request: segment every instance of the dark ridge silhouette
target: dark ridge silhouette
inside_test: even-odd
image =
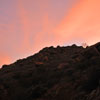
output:
[[[47,47],[43,49],[38,53],[34,55],[24,59],[21,59],[12,64],[8,65],[3,65],[1,70],[0,71],[0,100],[100,100],[100,43],[97,43],[97,44],[84,48],[80,46],[76,46],[75,44],[71,46],[63,47],[58,46],[55,48],[51,46],[52,47]]]

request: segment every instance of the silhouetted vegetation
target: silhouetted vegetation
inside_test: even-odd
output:
[[[62,47],[58,46],[55,49],[53,46],[44,48],[38,53],[34,55],[27,58],[18,60],[14,63],[9,65],[3,65],[2,69],[0,71],[0,100],[100,100],[100,50],[100,43],[95,44],[95,45],[85,48],[74,45],[66,47]]]

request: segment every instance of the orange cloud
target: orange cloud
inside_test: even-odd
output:
[[[48,15],[46,9],[47,9],[48,1],[49,0],[44,0],[43,2],[40,0],[39,0],[40,4],[39,2],[39,7],[40,7],[42,11],[41,11],[42,13],[41,18],[39,17],[41,19],[36,19],[35,21],[34,16],[35,15],[32,11],[31,14],[28,10],[28,7],[25,7],[24,3],[25,4],[23,0],[19,0],[18,4],[19,6],[18,5],[19,10],[18,11],[20,22],[20,28],[22,33],[20,34],[23,34],[22,43],[21,42],[21,47],[19,48],[18,49],[19,52],[24,52],[28,51],[29,52],[34,51],[32,52],[36,51],[35,48],[40,49],[39,47],[43,46],[43,44],[44,46],[46,42],[49,43],[47,42],[49,41],[43,42],[41,41],[45,39],[43,38],[46,38],[47,33],[48,34],[47,30],[48,32],[48,24],[47,26],[48,22]],[[41,30],[38,26],[40,25],[36,25],[38,24],[36,23],[42,19],[43,16],[43,21],[40,21],[43,23],[37,23],[40,24],[41,28]],[[36,27],[39,32],[35,32],[34,27]],[[31,2],[32,2],[32,0],[28,0]],[[43,43],[42,44],[42,45],[39,44]],[[31,40],[32,39],[34,40]]]
[[[30,48],[30,37],[31,31],[30,24],[29,20],[30,21],[29,19],[27,10],[25,9],[23,0],[19,0],[18,3],[18,7],[19,11],[18,9],[19,17],[20,26],[21,34],[23,34],[23,36],[20,50],[24,50],[23,49],[25,50],[26,48]]]
[[[60,23],[54,31],[57,38],[60,39],[59,43],[66,43],[70,41],[77,41],[79,40],[81,42],[87,42],[88,44],[92,44],[98,41],[99,41],[100,31],[100,12],[99,14],[100,10],[100,5],[99,7],[100,1],[98,0],[81,0],[80,2],[73,7],[65,17]]]
[[[48,19],[48,13],[46,13],[43,18],[42,29],[41,32],[39,32],[35,35],[35,38],[34,38],[34,47],[36,47],[34,48],[35,49],[35,51],[37,51],[43,48],[43,47],[48,46],[53,42],[49,40],[50,39],[50,35],[52,35],[52,32],[51,33],[49,28],[49,24],[50,24],[49,19]],[[35,48],[36,48],[36,49]]]

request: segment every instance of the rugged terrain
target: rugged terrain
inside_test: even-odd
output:
[[[0,100],[100,100],[100,50],[100,42],[96,44],[85,48],[74,45],[65,47],[61,47],[59,46],[55,48],[53,47],[49,47],[45,48],[38,53],[34,55],[24,59],[21,59],[12,64],[8,65],[3,65],[2,69],[0,71]]]

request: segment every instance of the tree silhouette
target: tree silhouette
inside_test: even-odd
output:
[[[88,47],[87,43],[82,43],[82,47],[84,48]]]

